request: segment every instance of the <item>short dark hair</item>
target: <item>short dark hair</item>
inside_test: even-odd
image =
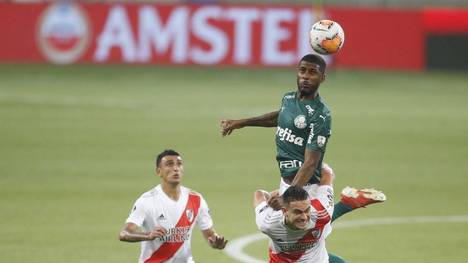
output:
[[[318,65],[322,73],[324,73],[326,69],[326,63],[324,59],[320,56],[315,54],[308,54],[304,56],[303,56],[299,62],[299,63],[303,61],[309,62],[314,64]]]
[[[300,201],[307,200],[309,197],[308,193],[301,187],[295,186],[291,186],[283,193],[282,197],[284,204],[288,204],[294,201]]]
[[[166,156],[179,156],[181,155],[177,152],[171,149],[166,149],[157,156],[156,161],[156,167],[159,167],[160,165],[161,160]]]

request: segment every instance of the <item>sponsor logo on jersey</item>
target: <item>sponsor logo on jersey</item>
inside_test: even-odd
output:
[[[77,4],[61,1],[56,3],[52,3],[43,13],[38,22],[36,37],[39,48],[43,55],[51,62],[59,64],[67,64],[75,62],[82,57],[90,43],[90,36],[91,34],[88,19],[84,10]]]
[[[326,137],[319,135],[317,138],[317,143],[319,147],[323,147],[325,145],[326,141]]]
[[[315,111],[310,105],[306,105],[305,107],[307,110],[309,115],[313,115],[314,111]]]
[[[298,251],[304,251],[312,248],[316,246],[317,242],[317,241],[313,240],[315,241],[304,241],[296,243],[284,242],[278,242],[277,240],[276,244],[280,247],[281,251],[287,252]]]
[[[288,95],[284,96],[284,99],[294,99],[295,97],[295,95]]]
[[[307,127],[306,118],[304,115],[298,115],[294,120],[294,124],[297,128],[302,129],[303,129]]]
[[[183,241],[189,240],[190,236],[189,237],[190,226],[185,226],[183,227],[176,227],[168,229],[167,234],[163,237],[157,239],[161,240],[159,241],[172,243],[185,242]]]
[[[282,169],[294,168],[298,168],[302,166],[302,162],[298,160],[289,160],[285,161],[280,161],[279,164],[279,168]]]
[[[292,133],[292,130],[278,126],[277,129],[277,135],[279,140],[289,142],[299,146],[303,146],[304,142],[304,138],[298,136]]]

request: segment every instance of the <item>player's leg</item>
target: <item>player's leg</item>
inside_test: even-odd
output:
[[[329,263],[346,263],[346,261],[340,257],[331,253],[328,253],[329,257]]]
[[[343,189],[341,194],[341,198],[339,202],[335,203],[334,210],[332,218],[332,222],[343,215],[354,210],[355,209],[367,206],[368,205],[385,201],[386,199],[385,195],[380,191],[373,189],[356,189],[351,187],[347,187]],[[321,173],[328,173],[334,176],[334,172],[328,164],[323,163]]]

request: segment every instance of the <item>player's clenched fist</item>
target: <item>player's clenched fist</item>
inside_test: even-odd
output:
[[[275,210],[280,210],[283,206],[282,198],[279,194],[279,191],[275,190],[276,191],[271,192],[269,197],[267,200],[267,204]]]
[[[233,130],[237,129],[242,128],[240,121],[236,120],[222,119],[220,125],[221,123],[221,126],[220,131],[222,136],[230,135],[231,134]]]
[[[148,234],[148,240],[153,240],[157,238],[161,238],[165,236],[167,232],[165,228],[161,227],[157,227],[154,229],[149,233]]]

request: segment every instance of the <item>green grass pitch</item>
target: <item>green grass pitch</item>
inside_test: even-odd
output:
[[[139,244],[119,242],[117,236],[136,198],[159,182],[153,171],[154,156],[165,148],[174,148],[181,153],[185,161],[184,185],[203,193],[212,211],[216,229],[230,240],[256,232],[251,202],[253,190],[260,188],[272,190],[279,185],[279,175],[275,164],[274,129],[250,128],[237,131],[227,138],[221,138],[218,131],[220,119],[247,117],[277,110],[283,93],[295,89],[295,69],[251,69],[185,67],[101,66],[82,65],[62,67],[39,65],[0,65],[0,257],[2,262],[70,262],[136,262],[139,254]],[[328,80],[319,89],[333,112],[333,131],[325,160],[332,165],[337,175],[336,192],[347,185],[382,189],[388,196],[387,203],[359,210],[345,216],[340,221],[397,217],[468,215],[468,75],[464,73],[431,72],[419,73],[338,70],[329,72]],[[468,222],[435,222],[361,227],[335,230],[327,241],[328,249],[351,262],[410,263],[468,262]],[[195,229],[192,245],[193,253],[198,263],[237,262],[222,252],[210,249]],[[251,244],[246,250],[251,256],[267,259],[266,241]]]

